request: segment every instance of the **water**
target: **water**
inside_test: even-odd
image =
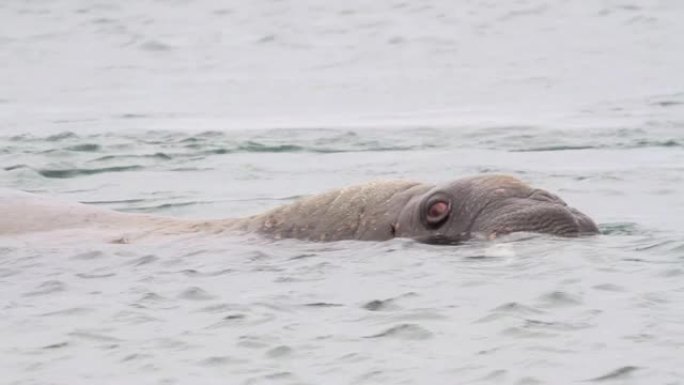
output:
[[[128,245],[66,240],[50,234],[0,237],[0,373],[7,384],[321,384],[407,384],[682,383],[684,238],[684,57],[681,48],[683,6],[677,1],[568,3],[559,1],[524,1],[506,5],[483,2],[303,2],[146,1],[133,3],[61,1],[7,1],[0,4],[0,180],[2,186],[125,211],[192,217],[235,217],[253,214],[311,193],[377,178],[403,178],[434,182],[488,172],[507,173],[554,192],[598,222],[602,235],[578,239],[529,236],[451,247],[427,246],[410,241],[310,243],[293,240],[269,241],[256,236],[182,236]]]

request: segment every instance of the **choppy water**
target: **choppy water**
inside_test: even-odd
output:
[[[388,1],[327,4],[276,2],[138,2],[128,5],[71,1],[11,1],[0,4],[0,185],[121,210],[191,217],[233,217],[255,213],[304,195],[375,178],[405,178],[436,182],[486,172],[508,173],[555,192],[600,223],[602,235],[577,240],[539,236],[450,247],[428,246],[409,241],[312,243],[290,240],[272,242],[256,237],[179,238],[133,245],[31,241],[0,237],[0,372],[3,384],[427,384],[561,384],[565,383],[682,384],[684,337],[684,131],[684,56],[680,47],[682,6],[676,1],[575,3],[531,1],[502,5],[484,2],[395,3]]]

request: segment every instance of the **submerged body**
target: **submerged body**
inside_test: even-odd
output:
[[[574,236],[597,233],[597,227],[589,217],[570,207],[558,197],[541,189],[535,189],[511,176],[488,175],[460,179],[440,186],[406,181],[381,181],[339,189],[302,199],[255,216],[239,219],[193,220],[138,214],[122,213],[81,204],[61,203],[21,193],[3,193],[0,199],[0,234],[9,234],[76,229],[91,229],[110,236],[113,241],[126,241],[126,233],[132,240],[147,235],[199,232],[219,233],[226,232],[244,232],[257,233],[276,238],[292,238],[317,241],[358,240],[386,240],[396,237],[411,238],[421,242],[440,244],[456,244],[474,237],[491,239],[499,235],[517,232],[534,232],[565,236]]]

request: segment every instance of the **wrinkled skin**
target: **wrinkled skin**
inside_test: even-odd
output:
[[[456,244],[474,237],[492,239],[498,236],[515,232],[532,232],[566,236],[574,236],[597,233],[598,229],[593,221],[585,215],[570,207],[558,197],[546,191],[533,188],[512,177],[495,175],[489,175],[461,179],[442,185],[434,186],[410,182],[377,182],[333,191],[301,200],[292,204],[280,207],[263,214],[240,221],[236,227],[246,231],[256,231],[280,238],[296,238],[321,241],[352,239],[367,240],[386,240],[396,237],[411,238],[420,242],[436,244]]]
[[[395,236],[412,238],[421,242],[439,244],[455,244],[476,236],[492,239],[498,236],[518,232],[528,232],[543,233],[561,236],[575,236],[598,233],[597,226],[589,217],[569,206],[555,195],[543,190],[533,188],[512,177],[502,176],[487,176],[462,179],[447,184],[434,187],[410,199],[402,210],[394,226]],[[449,207],[446,214],[431,219],[428,210],[433,202],[445,202]]]
[[[272,238],[293,238],[316,241],[365,240],[383,241],[397,237],[414,239],[420,242],[436,244],[456,244],[472,238],[489,239],[515,232],[532,232],[566,236],[575,236],[598,233],[597,227],[590,218],[565,204],[561,199],[546,191],[533,188],[510,176],[487,175],[461,179],[439,186],[406,181],[382,181],[347,187],[308,197],[251,217],[239,219],[196,220],[117,212],[83,204],[60,202],[23,193],[0,191],[0,235],[16,236],[20,234],[50,232],[59,238],[84,239],[103,238],[110,242],[125,242],[183,234],[259,233]]]

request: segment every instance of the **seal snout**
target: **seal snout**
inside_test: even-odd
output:
[[[483,233],[487,236],[491,234],[501,235],[516,232],[532,232],[571,237],[586,234],[596,234],[598,230],[594,222],[585,215],[577,210],[568,206],[564,201],[554,195],[543,190],[535,190],[528,198],[507,198],[492,204],[476,218],[471,231]]]
[[[401,237],[409,237],[424,243],[446,245],[458,244],[473,238],[480,239],[494,239],[499,236],[517,232],[535,232],[569,237],[597,233],[597,228],[593,221],[577,210],[568,206],[561,198],[545,190],[531,187],[516,178],[505,176],[488,175],[462,179],[445,185],[435,186],[410,199],[402,210],[393,229],[392,236]]]

